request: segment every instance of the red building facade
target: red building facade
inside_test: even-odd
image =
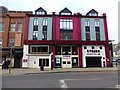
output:
[[[47,68],[55,67],[56,68],[65,68],[86,67],[107,67],[111,66],[109,50],[109,45],[108,34],[106,16],[104,13],[102,16],[98,16],[98,12],[97,11],[93,9],[90,11],[85,15],[81,15],[80,13],[72,14],[72,13],[69,9],[65,8],[57,14],[56,15],[54,11],[53,14],[47,14],[47,12],[41,7],[35,11],[35,14],[28,14],[26,20],[28,27],[26,27],[24,39],[24,52],[22,66],[24,67],[28,67],[39,68],[42,64]]]

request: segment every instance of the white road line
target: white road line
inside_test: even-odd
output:
[[[100,78],[90,78],[86,79],[63,79],[68,81],[75,80],[103,80]]]
[[[115,85],[115,87],[120,89],[120,85]]]
[[[59,80],[60,86],[62,88],[68,88],[65,82],[65,80]]]

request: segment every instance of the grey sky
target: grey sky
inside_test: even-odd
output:
[[[14,10],[27,11],[25,10],[30,11],[35,11],[37,8],[42,7],[46,10],[47,10],[48,13],[50,13],[54,11],[57,13],[65,7],[69,7],[67,8],[70,9],[73,13],[80,12],[81,14],[85,14],[90,10],[93,8],[98,11],[100,15],[104,13],[108,14],[107,15],[107,22],[108,26],[109,38],[111,40],[115,40],[114,43],[117,43],[118,41],[118,1],[120,0],[1,0],[0,3],[1,6],[5,6],[10,10]]]

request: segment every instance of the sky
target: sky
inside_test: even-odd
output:
[[[33,11],[33,12],[40,7],[43,7],[47,12],[48,13],[54,12],[59,13],[59,11],[60,11],[66,7],[74,13],[79,12],[84,15],[89,11],[92,9],[94,9],[100,14],[98,15],[103,15],[101,14],[106,13],[107,17],[108,32],[109,36],[109,40],[116,40],[113,42],[114,44],[118,43],[118,4],[119,0],[0,0],[0,6],[4,6],[8,8],[8,10],[17,11]]]

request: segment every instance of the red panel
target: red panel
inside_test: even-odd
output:
[[[25,43],[23,44],[35,44],[48,45],[59,45],[57,44],[62,45],[108,45],[108,42],[106,41],[86,41],[72,40],[43,40],[45,41],[39,40],[27,40],[23,42]]]
[[[76,40],[80,40],[80,36],[81,38],[80,33],[80,18],[73,18],[73,39]]]
[[[79,63],[80,67],[83,67],[82,60],[82,47],[81,45],[78,49],[79,53]]]
[[[109,40],[108,37],[108,30],[107,25],[106,16],[104,16],[104,25],[105,35],[105,39],[108,40]]]
[[[105,50],[106,58],[107,66],[110,67],[111,66],[110,61],[110,57],[109,46],[105,46]]]
[[[28,40],[28,26],[29,18],[27,14],[26,19],[25,23],[26,21],[25,26],[24,37],[24,41],[27,40]]]

